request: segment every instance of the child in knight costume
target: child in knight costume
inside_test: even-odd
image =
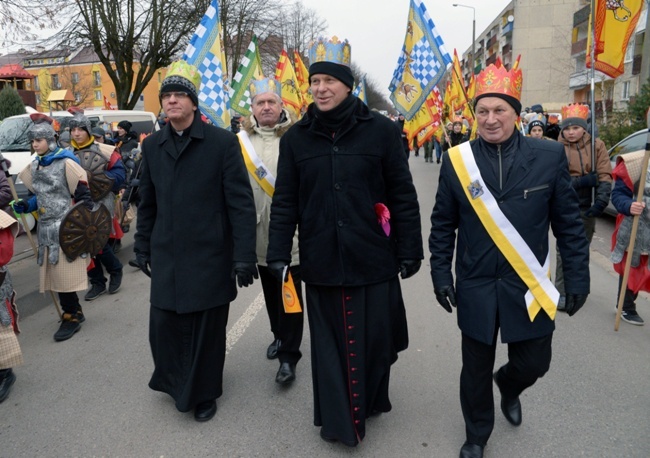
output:
[[[629,243],[632,231],[633,217],[640,214],[639,223],[632,255],[631,267],[625,293],[621,318],[628,323],[639,326],[643,325],[644,321],[637,312],[635,303],[639,291],[650,291],[650,273],[648,261],[648,254],[650,250],[650,213],[647,207],[650,200],[650,172],[641,170],[645,151],[640,151],[619,156],[613,173],[615,184],[611,194],[612,203],[618,212],[615,231],[612,236],[612,247],[611,260],[614,264],[614,268],[619,275],[619,288],[617,298],[620,294]],[[642,178],[644,182],[644,193],[642,202],[636,202],[635,195]]]
[[[87,172],[91,197],[94,202],[104,204],[114,219],[110,237],[118,241],[124,234],[119,226],[119,221],[115,221],[115,212],[116,196],[125,182],[126,172],[119,152],[114,146],[95,142],[90,121],[84,114],[83,110],[77,107],[73,107],[68,110],[73,116],[69,123],[72,138],[71,147],[80,164]],[[123,274],[123,266],[114,254],[113,243],[109,241],[94,258],[94,265],[88,272],[91,288],[83,298],[87,301],[92,301],[107,291],[103,268],[105,268],[110,276],[108,288],[109,294],[117,293],[120,288]]]
[[[10,390],[16,379],[12,369],[23,362],[21,350],[16,336],[19,332],[18,325],[18,315],[15,300],[15,293],[10,275],[7,269],[7,265],[13,255],[13,243],[18,230],[18,225],[16,220],[8,215],[4,211],[0,211],[0,404],[8,397]]]
[[[86,290],[88,283],[86,271],[90,259],[88,256],[78,256],[72,261],[64,255],[60,245],[59,231],[62,221],[75,202],[83,202],[89,209],[94,207],[88,186],[86,173],[73,153],[57,146],[51,118],[41,113],[29,115],[34,123],[28,131],[28,137],[36,154],[32,162],[23,169],[18,176],[34,195],[28,199],[15,201],[12,207],[17,214],[38,211],[39,217],[37,234],[38,242],[37,262],[40,267],[40,292],[50,290],[58,293],[63,313],[60,327],[53,337],[57,342],[69,339],[78,331],[85,320],[76,291]]]

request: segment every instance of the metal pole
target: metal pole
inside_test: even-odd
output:
[[[470,60],[471,68],[471,75],[473,76],[475,73],[475,30],[476,26],[475,15],[475,10],[473,7],[473,16],[472,37],[472,41],[471,62]]]

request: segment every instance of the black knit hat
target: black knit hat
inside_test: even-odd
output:
[[[545,129],[545,125],[543,121],[536,119],[537,120],[533,120],[528,123],[528,127],[527,131],[529,135],[530,134],[532,130],[532,128],[537,126],[542,128],[542,131],[546,130]]]
[[[132,125],[133,124],[126,120],[123,120],[118,123],[117,127],[120,128],[124,129],[127,133],[131,131]]]
[[[348,66],[326,61],[319,61],[321,62],[316,62],[310,65],[309,70],[309,78],[316,74],[326,74],[332,76],[340,81],[351,89],[353,89],[354,83],[354,77],[351,70]]]
[[[518,116],[522,110],[522,106],[521,102],[512,96],[506,94],[500,93],[494,92],[496,93],[485,93],[480,95],[475,98],[474,107],[475,109],[479,100],[485,97],[495,97],[500,98],[505,101],[514,108],[514,109]]]
[[[173,75],[165,78],[161,84],[160,93],[161,95],[166,92],[183,92],[189,95],[195,106],[199,106],[198,97],[195,85],[187,79],[183,77],[177,75]]]

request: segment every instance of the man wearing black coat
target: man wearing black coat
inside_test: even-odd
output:
[[[384,116],[371,112],[365,104],[350,94],[355,80],[349,66],[350,45],[334,38],[330,41],[318,40],[310,50],[310,85],[314,100],[303,117],[281,139],[276,187],[272,202],[267,261],[269,269],[280,279],[284,268],[290,264],[293,238],[298,225],[301,275],[305,284],[311,342],[314,401],[314,425],[321,427],[320,436],[327,441],[338,441],[348,446],[354,446],[365,437],[365,421],[369,416],[392,410],[388,392],[391,365],[397,360],[397,353],[408,346],[407,326],[398,273],[405,279],[418,271],[423,255],[418,201],[398,128]],[[337,57],[344,60],[326,61]]]
[[[583,306],[589,292],[589,247],[579,215],[578,199],[571,186],[566,157],[560,144],[522,136],[514,128],[521,109],[519,98],[521,86],[503,84],[521,81],[521,70],[516,69],[506,72],[503,67],[491,65],[478,77],[475,109],[480,135],[478,139],[450,149],[442,163],[436,200],[431,217],[432,226],[429,241],[431,256],[431,272],[436,298],[448,313],[457,305],[458,325],[462,333],[461,405],[466,427],[466,441],[460,452],[460,457],[481,457],[494,425],[493,378],[501,394],[501,411],[511,424],[518,426],[522,420],[520,394],[548,371],[551,359],[551,343],[559,294],[548,277],[549,247],[548,233],[550,225],[557,240],[557,246],[565,264],[568,314],[573,315]],[[492,375],[498,332],[503,342],[508,344],[508,362]],[[487,71],[497,76],[497,80],[483,85]],[[454,250],[456,251],[455,284],[451,269]]]
[[[160,97],[169,121],[161,130],[146,138],[142,147],[142,172],[139,191],[140,198],[134,247],[137,263],[143,272],[151,277],[149,337],[155,368],[148,387],[169,394],[175,401],[177,410],[184,412],[194,409],[194,418],[198,421],[208,421],[217,413],[216,399],[221,396],[229,303],[237,296],[237,286],[249,286],[257,276],[255,246],[256,222],[255,203],[238,140],[234,134],[202,122],[198,108],[198,91],[201,79],[197,69],[183,61],[173,62],[161,85]]]

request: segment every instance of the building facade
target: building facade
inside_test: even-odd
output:
[[[48,100],[53,91],[69,91],[74,101],[70,103],[85,109],[92,109],[117,108],[115,88],[104,67],[90,46],[73,50],[64,49],[50,50],[38,50],[34,52],[20,52],[12,55],[2,56],[5,61],[13,60],[21,65],[34,78],[26,82],[26,89],[35,92],[35,108],[40,111],[47,112],[50,108],[55,109],[67,108],[67,106],[53,106]],[[159,114],[161,108],[158,96],[160,85],[164,77],[165,69],[159,69],[154,77],[146,86],[134,108]]]
[[[467,82],[473,70],[476,74],[499,58],[509,69],[517,56],[521,55],[520,67],[523,73],[524,83],[522,94],[522,106],[542,104],[548,112],[559,111],[562,105],[573,102],[590,103],[591,91],[591,70],[586,68],[587,48],[591,4],[591,0],[513,0],[498,14],[487,28],[476,37],[474,59],[471,63],[472,46],[463,53],[463,72]],[[627,49],[624,74],[615,79],[596,71],[594,96],[597,116],[601,118],[603,111],[624,110],[650,76],[650,47],[644,47],[645,31],[650,26],[647,11],[647,2],[643,2],[643,11]]]

